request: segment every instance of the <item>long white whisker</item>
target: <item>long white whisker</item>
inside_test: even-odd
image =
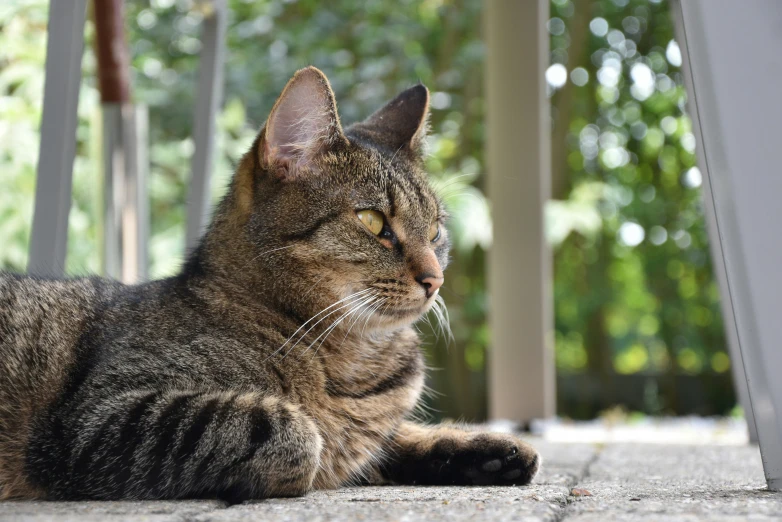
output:
[[[452,177],[443,181],[436,180],[432,183],[436,192],[438,192],[446,188],[456,185],[460,184],[464,186],[470,186],[469,183],[460,182],[461,179],[473,175],[467,173]]]
[[[435,327],[432,323],[430,313],[426,313],[428,314],[423,315],[422,319],[428,326],[431,331],[435,336],[435,342],[439,341],[439,333]]]
[[[336,320],[323,332],[304,350],[303,354],[307,352],[322,336],[323,338],[318,346],[318,350],[333,330],[347,317],[348,317],[362,306],[376,297],[371,295],[358,303],[353,303],[353,307],[342,315]]]
[[[259,258],[264,255],[285,249],[292,248],[297,245],[293,244],[290,244],[292,245],[288,245],[281,247],[274,248],[263,252],[254,257],[243,266],[245,267]]]
[[[436,299],[431,310],[431,311],[435,318],[438,331],[437,337],[443,336],[445,339],[445,333],[443,327],[443,319],[440,308],[439,304]],[[447,344],[447,337],[446,342]]]
[[[277,349],[270,355],[267,359],[277,354],[305,327],[319,316],[322,314],[346,301],[369,292],[371,289],[367,288],[343,298],[330,305],[314,315],[304,323]],[[302,337],[312,329],[312,327],[300,336]],[[314,328],[320,321],[313,326]]]
[[[353,309],[344,315],[333,325],[325,332],[326,334],[315,349],[313,353],[313,357],[317,356],[321,347],[331,334],[336,328],[340,322],[349,317],[353,314],[359,309],[361,305]],[[307,349],[308,351],[311,346],[315,344],[316,340]]]
[[[454,339],[452,331],[450,327],[450,319],[447,307],[442,296],[438,295],[435,300],[435,307],[439,325],[444,336],[448,346],[454,342]]]
[[[382,304],[390,298],[385,297],[381,299],[372,307],[370,312],[366,318],[359,338],[363,338],[365,330],[371,317]]]
[[[373,301],[371,301],[362,305],[365,308],[359,312],[353,319],[344,337],[340,344],[340,349],[347,338],[355,325],[356,325],[363,315],[368,312],[371,308]],[[377,296],[374,297],[377,298]]]
[[[307,291],[303,294],[302,293],[302,297],[310,296],[320,282],[327,276],[323,275],[314,282]]]
[[[334,314],[346,308],[353,306],[356,303],[352,302],[348,302],[337,308],[333,310],[321,318],[302,334],[301,334],[296,342],[292,344],[290,348],[286,352],[283,357],[283,359],[289,355],[294,348],[306,337],[308,333],[329,317]]]

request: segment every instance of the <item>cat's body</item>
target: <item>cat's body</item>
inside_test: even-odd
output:
[[[316,326],[291,352],[274,353],[301,324],[261,306],[236,302],[190,275],[104,292],[75,335],[49,330],[53,316],[41,311],[38,298],[14,303],[13,309],[25,316],[10,323],[14,331],[31,339],[25,347],[18,337],[3,337],[3,354],[14,345],[31,354],[40,344],[39,335],[52,335],[61,340],[72,338],[72,344],[51,345],[62,351],[62,364],[44,363],[44,373],[26,388],[25,399],[32,399],[27,411],[52,403],[53,391],[40,392],[42,384],[61,389],[53,413],[36,419],[26,465],[32,483],[54,497],[141,498],[161,496],[160,483],[168,480],[182,489],[175,496],[209,494],[199,490],[198,481],[210,482],[198,465],[218,473],[231,459],[246,457],[247,448],[235,447],[223,457],[225,465],[206,454],[195,457],[178,469],[172,459],[155,471],[155,459],[170,457],[185,442],[187,431],[164,426],[171,418],[189,408],[187,399],[176,407],[157,405],[153,390],[164,390],[176,398],[193,392],[204,396],[193,410],[202,428],[225,422],[225,407],[255,393],[260,404],[303,412],[315,423],[302,429],[312,429],[311,440],[300,440],[303,453],[319,463],[313,486],[333,488],[359,475],[371,458],[378,457],[397,424],[414,406],[421,391],[423,367],[415,336],[406,328],[384,338],[363,341],[358,351],[354,338],[331,334],[318,351],[305,349],[325,330]],[[32,285],[41,287],[58,309],[65,293],[52,289],[50,281],[4,281],[1,288],[23,284],[28,294]],[[118,415],[108,423],[99,412],[132,411],[138,407],[150,408],[141,426],[131,413]],[[95,292],[93,280],[57,284],[79,292]],[[126,444],[147,432],[150,437],[128,453]],[[145,480],[134,480],[126,475],[131,466],[141,471]],[[294,468],[280,468],[274,473],[282,477],[293,476]],[[267,485],[265,494],[285,494]],[[19,396],[3,397],[7,404],[17,402]],[[171,446],[160,452],[158,440]],[[238,476],[247,472],[234,462]],[[148,450],[149,462],[142,463]]]
[[[410,89],[368,120],[342,132],[329,86],[319,70],[305,69],[290,82],[251,151],[245,157],[199,248],[177,277],[130,287],[97,278],[55,282],[0,274],[0,497],[74,499],[221,497],[236,500],[254,497],[300,495],[312,488],[333,488],[352,481],[422,483],[528,483],[539,466],[536,452],[513,437],[469,432],[447,427],[422,427],[406,421],[423,392],[424,364],[412,322],[433,304],[447,259],[447,240],[439,229],[444,213],[426,184],[418,158],[429,96],[423,87]],[[383,220],[383,233],[373,230],[378,219]]]

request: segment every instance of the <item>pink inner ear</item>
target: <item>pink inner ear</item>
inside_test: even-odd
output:
[[[300,74],[292,80],[274,109],[267,123],[266,138],[266,157],[277,162],[292,163],[294,167],[306,167],[312,160],[330,141],[336,129],[336,113],[327,88],[315,74]]]

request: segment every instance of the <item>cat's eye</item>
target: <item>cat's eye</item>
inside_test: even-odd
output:
[[[435,242],[440,238],[441,234],[441,230],[439,224],[440,223],[434,223],[430,226],[429,233],[429,239],[431,242]]]
[[[383,214],[374,210],[361,210],[356,213],[358,218],[366,228],[376,235],[380,235],[384,228],[385,222]]]

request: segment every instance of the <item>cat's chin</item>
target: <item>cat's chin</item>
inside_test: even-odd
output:
[[[383,317],[377,318],[376,323],[375,330],[382,332],[389,332],[398,330],[413,325],[421,316],[421,314],[414,314],[412,313],[408,315],[397,315],[383,314]]]
[[[422,318],[433,306],[435,299],[433,296],[421,305],[417,306],[413,306],[392,308],[387,308],[375,314],[375,321],[379,329],[395,329],[401,327],[410,326]]]

